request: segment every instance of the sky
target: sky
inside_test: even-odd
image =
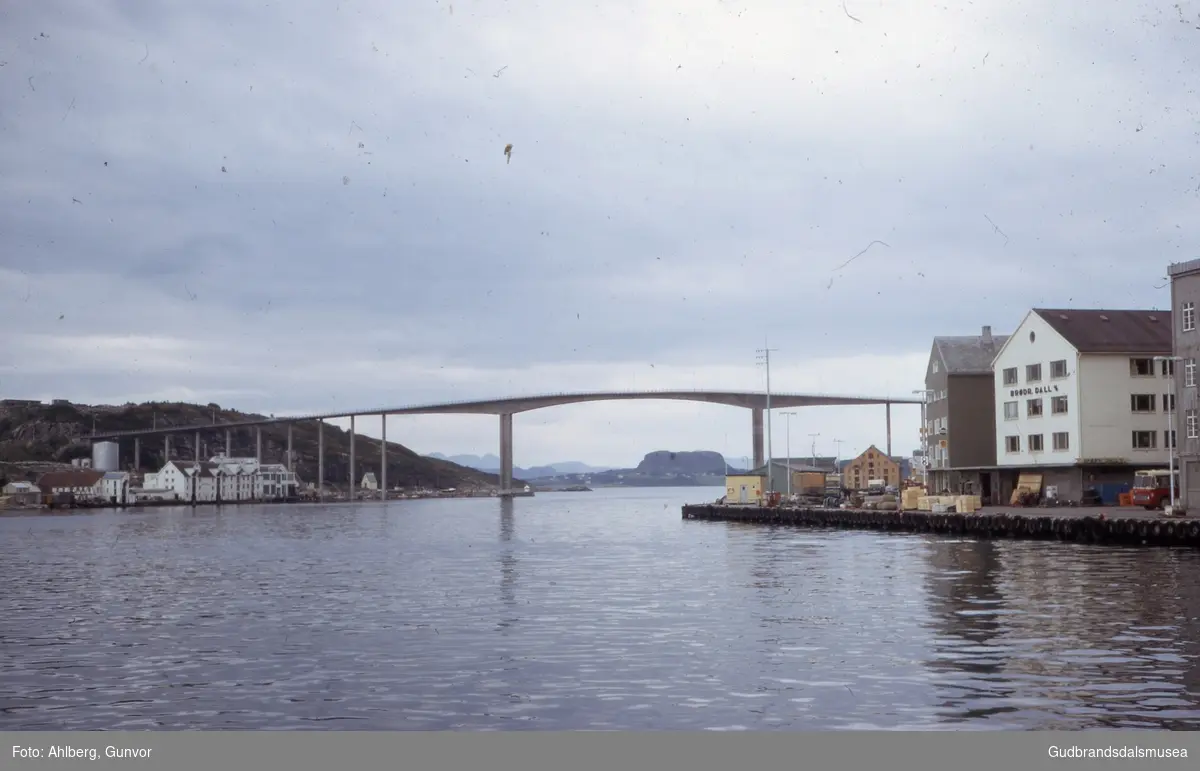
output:
[[[413,0],[72,2],[45,0],[0,5],[0,396],[100,403],[178,399],[276,415],[554,392],[672,388],[765,389],[757,349],[772,347],[772,391],[906,397],[921,386],[933,336],[1011,332],[1030,307],[1166,308],[1166,265],[1200,256],[1199,0],[1142,4],[1104,0],[1058,6],[1030,0],[976,0],[972,3],[621,0],[600,4]],[[516,415],[513,460],[523,466],[570,460],[624,467],[652,450],[718,450],[733,458],[751,454],[750,416],[745,410],[693,403],[643,401],[581,404]],[[772,419],[774,453],[849,455],[886,442],[883,407],[807,408]],[[420,452],[497,453],[499,429],[493,416],[391,417],[387,436]],[[919,407],[893,408],[893,452],[918,448]]]

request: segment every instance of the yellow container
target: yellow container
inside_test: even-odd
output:
[[[957,496],[955,505],[957,513],[974,513],[979,507],[977,504],[977,496],[967,495]]]

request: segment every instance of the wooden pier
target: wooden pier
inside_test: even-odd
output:
[[[907,533],[925,533],[986,538],[1012,538],[1139,546],[1200,547],[1200,517],[1165,517],[1161,513],[1125,509],[1071,508],[1000,510],[982,509],[972,513],[936,513],[924,511],[896,511],[824,508],[768,507],[745,505],[692,504],[683,506],[683,518],[813,528],[867,530]]]

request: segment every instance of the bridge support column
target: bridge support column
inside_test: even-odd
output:
[[[501,494],[511,492],[512,488],[513,462],[513,448],[512,443],[513,417],[511,413],[500,414],[500,466],[499,473]]]
[[[317,482],[318,498],[323,501],[324,495],[324,436],[323,431],[324,421],[322,419],[318,421],[318,467]]]
[[[136,473],[140,471],[140,437],[134,437],[134,448],[133,469]]]
[[[762,467],[765,463],[764,422],[764,410],[761,408],[752,408],[753,467],[758,468]]]
[[[200,432],[196,431],[194,435],[194,446],[193,444],[194,459],[197,463],[201,461],[201,441]]]
[[[256,427],[256,461],[261,464],[263,460],[262,433],[262,429],[261,426]]]
[[[381,501],[387,501],[387,414],[381,414],[382,435],[380,449],[380,456],[381,472],[380,479]]]
[[[164,434],[164,465],[171,460],[171,434]]]
[[[225,429],[225,448],[224,452],[226,457],[232,457],[232,437],[230,429]]]
[[[350,498],[357,500],[359,495],[354,492],[356,486],[354,482],[354,417],[352,414],[350,417]]]
[[[293,424],[288,422],[287,429],[287,448],[286,467],[289,473],[294,471],[293,440]]]
[[[892,456],[892,441],[891,418],[891,402],[885,402],[886,428],[886,450],[889,460]]]

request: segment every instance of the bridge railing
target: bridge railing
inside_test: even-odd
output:
[[[719,397],[742,398],[763,396],[765,392],[704,389],[695,388],[689,389],[673,388],[634,390],[583,392],[555,392],[484,399],[464,399],[418,404],[327,412],[317,412],[259,418],[222,423],[192,425],[93,433],[88,437],[94,439],[151,434],[181,433],[192,431],[282,424],[358,416],[444,411],[458,407],[496,405],[521,402],[563,399],[585,401],[590,400],[616,400],[678,395],[682,396],[706,394]],[[805,394],[778,392],[771,395],[780,399],[796,398],[848,400],[841,403],[826,406],[850,406],[888,403],[899,404],[919,404],[921,400],[911,397],[880,397],[838,394],[809,393]]]

